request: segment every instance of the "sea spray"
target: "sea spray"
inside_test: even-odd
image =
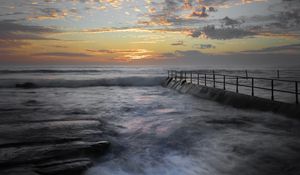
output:
[[[164,79],[164,77],[147,77],[135,76],[133,77],[126,77],[106,78],[96,79],[76,80],[54,79],[17,79],[5,80],[1,80],[0,88],[79,88],[84,87],[107,86],[160,86]]]

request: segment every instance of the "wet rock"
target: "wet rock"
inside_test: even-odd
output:
[[[101,121],[90,119],[89,120],[83,119],[71,120],[68,118],[58,118],[54,121],[50,118],[43,118],[43,121],[24,121],[20,123],[20,121],[0,124],[0,174],[41,175],[58,175],[62,174],[65,175],[70,174],[74,175],[79,174],[92,164],[90,158],[94,155],[98,156],[106,152],[110,144],[104,137],[101,128],[103,128]]]
[[[91,153],[103,153],[109,148],[110,144],[110,142],[106,141],[98,141],[100,142],[96,142],[89,147],[91,148],[87,150]]]
[[[27,83],[16,84],[16,88],[22,88],[26,89],[37,88],[37,85],[33,83],[29,82],[25,82]]]
[[[216,119],[214,120],[210,120],[206,121],[206,123],[213,124],[228,125],[243,126],[248,124],[246,122],[239,119],[222,119],[224,120],[220,119]]]
[[[20,142],[22,146],[29,145],[31,143],[35,144],[44,143],[59,143],[64,140],[68,141],[73,140],[84,139],[86,140],[96,138],[100,139],[102,135],[102,131],[100,130],[101,122],[94,120],[65,120],[67,121],[59,120],[55,121],[33,122],[25,123],[27,122],[13,124],[13,123],[0,125],[0,135],[2,136],[0,139],[0,147],[6,146],[13,146],[16,145],[17,147]]]
[[[87,155],[92,152],[104,153],[108,146],[108,142],[93,142],[75,141],[73,142],[69,142],[61,144],[53,144],[33,145],[31,146],[21,145],[17,147],[8,147],[0,149],[0,166],[7,165],[24,164],[29,163],[33,163],[41,161],[46,161],[55,158],[64,158],[73,157],[74,154],[79,156],[83,155]]]
[[[0,174],[3,175],[39,175],[38,173],[34,172],[32,168],[21,167],[17,167],[17,168],[6,169],[4,170],[0,170]]]
[[[65,175],[72,174],[72,175],[76,174],[80,174],[85,170],[92,165],[92,161],[88,158],[80,158],[78,159],[71,159],[55,161],[49,162],[42,164],[36,166],[37,169],[35,171],[40,174],[43,175]]]

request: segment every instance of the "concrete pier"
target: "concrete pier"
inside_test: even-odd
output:
[[[202,98],[213,100],[218,102],[224,104],[239,108],[248,109],[252,109],[264,111],[269,111],[280,114],[290,117],[295,118],[299,118],[300,114],[300,110],[299,105],[295,104],[291,104],[287,103],[274,101],[258,97],[242,94],[237,93],[211,87],[189,83],[185,80],[176,80],[170,76],[164,81],[163,86],[168,88],[173,89],[181,93],[190,94]]]

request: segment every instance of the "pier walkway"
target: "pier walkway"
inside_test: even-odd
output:
[[[274,78],[269,78],[249,76],[246,71],[245,76],[236,75],[232,75],[217,73],[214,71],[203,73],[203,71],[186,71],[168,70],[168,77],[174,80],[179,81],[185,81],[188,83],[210,87],[220,89],[237,93],[269,99],[273,101],[277,101],[289,103],[299,104],[299,81],[295,80],[282,79]]]

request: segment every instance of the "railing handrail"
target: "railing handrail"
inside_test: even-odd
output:
[[[200,79],[204,78],[205,84],[205,86],[207,86],[207,82],[212,82],[214,88],[216,87],[216,83],[222,83],[223,85],[223,89],[226,90],[226,85],[235,85],[236,87],[236,92],[239,93],[239,87],[246,87],[251,88],[252,93],[250,94],[254,97],[254,89],[257,89],[271,91],[271,100],[274,101],[274,92],[280,92],[285,93],[294,94],[296,98],[296,104],[300,103],[299,102],[298,95],[299,95],[298,88],[298,84],[300,81],[294,80],[289,80],[270,78],[256,77],[248,76],[248,75],[247,71],[246,74],[247,76],[234,75],[215,73],[215,71],[205,73],[198,71],[186,71],[168,70],[168,77],[175,77],[176,81],[178,77],[182,80],[183,79],[187,80],[188,78],[187,74],[190,74],[190,82],[193,83],[193,74],[197,74],[197,83],[199,86]],[[274,86],[274,82],[278,82],[293,83],[295,84],[295,90],[293,91],[284,90],[276,89]],[[270,81],[271,83],[271,88],[255,86],[254,83],[255,80],[263,80]],[[251,87],[250,85],[242,84],[238,81],[241,79],[247,79],[247,80],[251,79]],[[229,79],[228,78],[237,80],[236,81],[236,83],[228,82],[225,81]],[[218,77],[216,76],[221,76],[223,80],[224,81],[218,81]],[[204,75],[204,77],[200,77],[200,75]],[[180,76],[177,76],[178,72]],[[211,78],[210,76],[206,75],[211,75]]]
[[[209,73],[202,73],[195,71],[182,71],[170,70],[168,71],[180,72],[198,74],[198,72],[201,76],[201,74],[204,75],[204,74],[209,75],[214,75],[223,76],[237,78],[237,77],[239,78],[248,79],[255,78],[253,79],[267,80],[271,80],[269,81],[273,80],[279,82],[285,82],[296,83],[294,82],[300,83],[300,81],[298,80],[287,80],[285,79],[271,78],[258,77],[252,76],[248,76],[234,75],[227,74],[213,73],[207,72]]]

